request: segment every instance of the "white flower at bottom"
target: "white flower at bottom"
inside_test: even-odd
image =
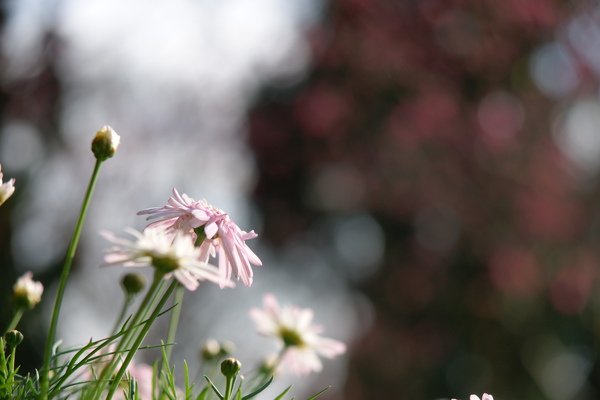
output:
[[[492,395],[485,393],[482,396],[481,400],[494,400]],[[477,395],[471,394],[469,400],[480,400],[480,399]],[[453,398],[452,400],[457,400]]]
[[[493,400],[493,396],[489,394],[485,393],[482,396],[481,400]],[[473,394],[473,395],[470,396],[470,400],[480,400],[478,396]]]
[[[133,267],[152,266],[164,274],[164,279],[168,279],[172,275],[186,288],[193,291],[199,286],[199,281],[206,280],[218,284],[222,287],[232,287],[236,285],[230,280],[226,279],[217,267],[199,260],[200,254],[200,249],[195,247],[191,236],[179,231],[174,236],[168,235],[163,231],[155,229],[147,229],[142,233],[132,229],[125,230],[137,239],[133,241],[117,237],[113,233],[104,231],[100,233],[108,240],[116,245],[108,250],[109,254],[104,256],[105,265],[122,265],[126,267]]]
[[[284,350],[280,362],[287,367],[291,372],[297,375],[307,375],[313,371],[318,372],[322,370],[322,364],[318,356],[319,355],[329,358],[345,353],[346,349],[345,344],[339,341],[319,336],[322,331],[322,327],[312,324],[313,310],[286,305],[282,309],[273,294],[266,293],[263,298],[263,309],[252,308],[249,313],[254,322],[259,333],[276,338],[279,346]]]
[[[14,185],[15,181],[14,177],[8,181],[4,183],[2,182],[3,178],[3,175],[1,171],[1,164],[0,166],[0,205],[1,205],[14,193],[15,189]]]

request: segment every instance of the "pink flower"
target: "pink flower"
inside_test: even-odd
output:
[[[147,220],[154,220],[146,228],[161,228],[170,233],[180,230],[190,234],[197,240],[199,235],[202,242],[196,244],[200,246],[201,252],[201,260],[207,262],[211,256],[219,258],[219,267],[226,279],[230,279],[232,274],[246,286],[251,286],[253,279],[253,271],[250,264],[259,266],[263,264],[253,251],[246,245],[245,241],[258,237],[254,231],[246,232],[241,230],[234,222],[230,220],[228,214],[207,204],[205,200],[196,201],[185,194],[180,195],[174,187],[173,197],[169,198],[167,206],[146,209],[138,212],[138,215],[148,215]]]
[[[218,284],[222,287],[234,285],[229,278],[224,277],[217,267],[200,260],[201,249],[194,246],[192,237],[179,231],[175,233],[174,238],[163,231],[152,229],[147,229],[142,233],[132,229],[125,230],[135,237],[134,241],[117,237],[110,232],[100,232],[105,238],[116,245],[107,251],[111,252],[104,257],[105,265],[122,265],[126,267],[132,267],[153,266],[163,274],[164,279],[168,279],[172,275],[186,288],[193,291],[199,286],[199,281],[207,280]]]
[[[252,308],[249,313],[254,322],[259,333],[276,338],[278,345],[282,350],[281,363],[287,367],[291,372],[297,375],[307,375],[312,371],[318,372],[322,370],[322,364],[318,356],[319,355],[329,358],[345,353],[346,347],[344,343],[331,339],[318,336],[323,330],[321,326],[312,325],[313,313],[312,309],[304,309],[287,305],[281,308],[275,297],[268,292],[263,298],[263,309]]]
[[[126,376],[121,384],[122,390],[118,390],[113,397],[114,400],[125,400],[127,397],[123,394],[130,391],[129,382],[135,380],[137,389],[135,398],[141,400],[151,400],[155,398],[153,395],[153,367],[146,364],[137,364],[133,359],[128,366]],[[115,345],[111,345],[100,350],[93,357],[93,362],[91,362],[84,367],[78,383],[95,380],[109,364],[111,360],[115,355]],[[117,369],[122,366],[121,359],[117,364]]]
[[[2,182],[3,178],[3,175],[1,171],[1,164],[0,166],[0,205],[1,205],[14,193],[15,189],[14,185],[15,181],[14,177],[5,183]]]
[[[153,394],[153,378],[154,372],[152,366],[147,364],[136,364],[132,361],[128,367],[128,371],[132,378],[134,378],[137,384],[137,390],[136,395],[142,400],[151,400],[155,398]]]

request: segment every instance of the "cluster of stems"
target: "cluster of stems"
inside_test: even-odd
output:
[[[130,313],[133,297],[142,290],[144,283],[131,276],[126,276],[123,282],[125,293],[124,303],[110,337],[76,350],[68,364],[60,366],[57,360],[69,350],[58,353],[56,341],[57,328],[66,287],[86,216],[102,163],[114,155],[120,137],[108,127],[104,127],[97,134],[92,144],[92,148],[96,161],[65,258],[58,286],[44,352],[43,365],[39,373],[39,386],[33,387],[36,400],[47,400],[65,396],[61,391],[70,386],[69,378],[77,368],[88,368],[92,377],[79,387],[80,398],[88,400],[104,399],[111,400],[119,388],[128,387],[135,392],[136,385],[135,380],[130,378],[128,370],[155,320],[166,311],[167,302],[172,299],[171,315],[166,340],[162,350],[163,358],[159,377],[173,380],[170,359],[178,325],[185,288],[177,279],[165,279],[171,271],[155,266],[153,279],[136,312]],[[23,338],[20,332],[14,330],[26,310],[32,307],[31,302],[16,305],[14,315],[0,339],[0,399],[11,398],[18,378],[15,363],[16,348]],[[202,393],[207,393],[210,387],[221,400],[248,400],[264,390],[273,380],[272,370],[258,372],[255,391],[242,397],[242,377],[235,389],[242,363],[230,357],[221,364],[221,372],[225,377],[225,387],[223,395],[205,375],[209,384]],[[204,230],[195,228],[197,247],[206,239]],[[186,368],[186,392],[192,389],[188,385]],[[41,289],[34,301],[38,302],[41,295]],[[282,398],[291,387],[277,398]]]
[[[154,278],[146,294],[137,311],[126,323],[110,359],[103,367],[94,384],[84,390],[84,398],[98,399],[106,395],[105,399],[110,400],[126,375],[127,369],[154,321],[160,314],[171,295],[176,291],[176,297],[167,338],[167,344],[174,342],[181,304],[183,297],[183,287],[174,279],[167,287],[167,281],[163,279],[164,274],[159,269],[155,269]],[[60,312],[67,282],[87,212],[102,163],[107,159],[105,151],[114,147],[105,145],[106,137],[101,135],[102,129],[93,142],[92,149],[97,159],[83,201],[77,222],[66,255],[57,292],[45,348],[44,361],[41,371],[39,400],[47,400],[51,392],[50,378],[52,367],[53,351]],[[115,332],[120,321],[127,312],[127,308],[131,303],[131,296],[126,296],[125,303],[116,325]],[[9,327],[10,330],[15,326],[23,311],[16,313]],[[170,360],[171,349],[168,345],[166,363]],[[108,137],[109,143],[112,138]]]
[[[123,328],[123,332],[109,361],[102,369],[94,384],[84,390],[86,399],[100,399],[108,389],[106,399],[110,400],[122,381],[127,369],[155,319],[159,316],[166,303],[179,284],[174,279],[165,290],[166,282],[163,278],[163,274],[157,268],[153,280],[138,310]],[[83,201],[77,222],[69,245],[62,270],[54,306],[45,348],[43,366],[41,370],[39,400],[48,400],[50,392],[50,378],[52,367],[53,351],[60,312],[67,282],[83,226],[102,163],[114,155],[119,139],[111,128],[105,127],[98,132],[92,144],[92,150],[97,159]],[[175,340],[175,334],[179,313],[174,311],[169,330],[168,344]],[[125,304],[116,326],[127,312],[127,307],[131,302],[131,296],[126,296]],[[179,310],[183,294],[180,286],[174,310]],[[15,316],[10,324],[9,329],[15,326],[22,313],[21,309]]]

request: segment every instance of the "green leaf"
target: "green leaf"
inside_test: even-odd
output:
[[[332,386],[329,386],[325,388],[313,396],[306,400],[312,400],[316,398],[322,394],[324,392],[330,388]]]
[[[193,383],[190,387],[189,382],[189,368],[187,363],[184,359],[183,363],[184,367],[184,374],[185,394],[186,392],[185,398],[186,400],[190,400],[192,395],[192,390],[194,385]]]
[[[234,396],[234,399],[237,400],[242,400],[242,388],[244,380],[244,376],[242,375],[240,375],[240,382],[238,386],[238,388]]]
[[[256,390],[253,392],[243,397],[242,396],[242,400],[247,400],[257,395],[266,389],[272,382],[274,378],[274,375],[272,375],[268,381]]]
[[[290,386],[276,398],[273,400],[280,400],[290,391],[293,386],[294,385],[290,385]]]
[[[196,400],[206,400],[209,392],[210,387],[208,386],[206,386],[200,393],[197,397]]]
[[[210,386],[218,397],[222,400],[224,399],[224,397],[212,382],[209,378],[209,377],[205,375],[205,379],[206,379]]]

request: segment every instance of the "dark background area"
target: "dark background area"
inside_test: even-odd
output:
[[[583,165],[561,142],[578,105],[598,107],[598,70],[566,29],[578,18],[585,18],[588,52],[600,52],[600,13],[596,3],[549,0],[465,1],[331,0],[321,21],[307,33],[312,63],[304,80],[290,84],[267,82],[256,96],[247,117],[247,141],[257,165],[257,179],[250,196],[262,219],[261,240],[273,249],[282,248],[317,226],[368,215],[383,232],[384,254],[368,272],[351,267],[353,254],[330,261],[336,271],[373,305],[373,323],[364,336],[350,346],[348,375],[339,399],[429,399],[491,393],[498,399],[542,400],[597,399],[599,395],[598,336],[598,221],[600,186],[593,160]],[[60,146],[58,113],[63,84],[52,63],[61,49],[49,31],[37,74],[28,79],[2,86],[0,105],[3,119],[26,119],[45,132],[44,146]],[[566,89],[551,91],[535,61],[544,45],[559,43],[567,53],[577,81]],[[17,275],[11,257],[11,207],[20,200],[18,193],[0,208],[0,293],[8,293]],[[325,228],[307,236],[323,249],[337,247],[336,237]],[[47,285],[58,278],[59,266],[51,266],[36,277]],[[11,313],[7,295],[0,297],[0,321],[7,323]],[[354,241],[370,243],[369,231],[357,223]],[[32,346],[23,368],[39,366],[40,358]],[[594,125],[590,146],[600,139],[600,126]],[[544,66],[562,76],[555,58]],[[18,185],[28,185],[26,176],[18,176]],[[40,317],[34,310],[23,322]]]

